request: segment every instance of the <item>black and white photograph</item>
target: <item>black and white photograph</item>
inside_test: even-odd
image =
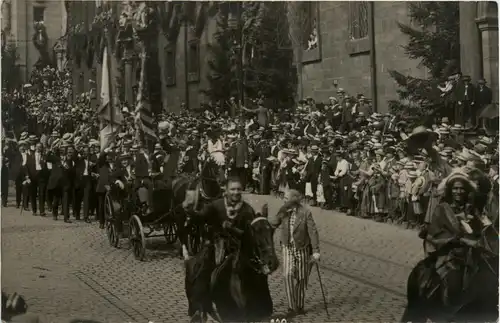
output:
[[[7,323],[119,323],[218,322],[222,323],[379,322],[497,322],[499,318],[499,51],[498,2],[489,1],[151,1],[89,0],[1,0],[1,236],[1,321]]]

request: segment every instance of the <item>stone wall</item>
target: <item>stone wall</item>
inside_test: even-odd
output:
[[[61,10],[64,8],[63,1],[44,1],[22,0],[11,1],[11,31],[8,37],[9,42],[16,44],[20,58],[18,64],[21,66],[22,80],[27,81],[35,63],[39,57],[38,52],[34,46],[32,39],[34,33],[33,6],[45,6],[44,17],[44,21],[48,36],[48,44],[49,52],[52,56],[52,48],[56,42],[62,35],[61,23],[63,16]]]
[[[349,40],[349,2],[320,2],[319,15],[319,22],[321,61],[308,63],[304,67],[303,79],[304,87],[304,96],[310,96],[319,101],[325,101],[336,92],[337,87],[343,88],[351,95],[362,93],[371,98],[370,44],[368,38],[354,41]],[[388,100],[397,98],[396,90],[397,86],[390,76],[387,70],[394,69],[403,73],[419,77],[425,77],[425,71],[417,67],[419,62],[408,59],[401,46],[407,41],[406,36],[402,34],[397,26],[397,22],[408,23],[407,4],[403,2],[375,2],[374,9],[375,24],[374,28],[375,38],[375,52],[378,101],[378,110],[386,113]],[[339,84],[336,88],[334,85],[334,80]]]

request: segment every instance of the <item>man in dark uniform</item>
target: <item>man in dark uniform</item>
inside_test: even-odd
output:
[[[61,158],[59,148],[54,147],[51,152],[47,157],[47,163],[50,163],[52,168],[48,180],[47,185],[47,189],[49,200],[49,204],[51,208],[53,219],[56,220],[58,216],[60,203],[62,198],[62,183],[63,171]]]
[[[62,207],[64,218],[64,222],[71,223],[70,218],[70,206],[72,202],[74,184],[75,180],[75,171],[76,155],[74,147],[71,145],[66,145],[66,153],[62,157],[62,167],[63,171],[62,178]]]
[[[334,146],[329,146],[331,147],[327,147],[325,154],[326,158],[322,160],[321,176],[325,199],[326,203],[325,204],[324,209],[329,210],[333,210],[334,206],[333,196],[335,184],[332,180],[330,176],[333,176],[337,165],[337,157],[334,151]]]
[[[78,162],[76,169],[76,177],[79,182],[83,195],[82,197],[83,201],[83,217],[85,222],[90,223],[90,219],[91,201],[92,195],[95,195],[95,189],[97,176],[97,156],[91,154],[89,146],[83,149],[82,155]]]
[[[141,145],[136,145],[132,148],[137,149],[137,152],[134,156],[134,161],[135,181],[134,189],[138,189],[139,187],[143,186],[148,190],[147,199],[148,207],[150,212],[152,208],[153,198],[153,191],[152,182],[150,178],[151,159]],[[145,197],[140,197],[142,201]]]

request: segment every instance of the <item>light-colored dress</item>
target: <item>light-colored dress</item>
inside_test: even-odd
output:
[[[208,141],[207,151],[213,159],[217,165],[222,166],[226,165],[225,164],[225,157],[223,151],[223,146],[222,141],[218,138],[214,143],[210,138]]]

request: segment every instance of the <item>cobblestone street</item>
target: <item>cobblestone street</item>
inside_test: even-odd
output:
[[[128,248],[126,240],[122,241],[120,250],[110,247],[104,232],[95,224],[80,222],[66,224],[61,220],[55,222],[50,218],[33,217],[29,211],[21,215],[18,209],[8,207],[2,209],[2,288],[8,293],[17,292],[26,297],[30,312],[41,315],[43,322],[83,322],[91,320],[98,322],[165,322],[186,321],[187,304],[184,292],[184,268],[175,248],[166,244],[162,238],[149,242],[146,262],[137,262]],[[306,315],[294,321],[310,322],[337,321],[393,322],[399,320],[405,304],[405,283],[412,266],[423,256],[421,242],[415,231],[405,230],[391,225],[360,219],[329,211],[313,208],[314,217],[318,226],[321,240],[321,273],[326,295],[330,317],[326,317],[317,274],[313,271],[307,294]],[[270,282],[276,315],[284,313],[287,307],[280,269],[271,276]],[[282,202],[272,197],[249,195],[245,197],[258,209],[265,202],[269,203],[270,212],[276,212]]]

